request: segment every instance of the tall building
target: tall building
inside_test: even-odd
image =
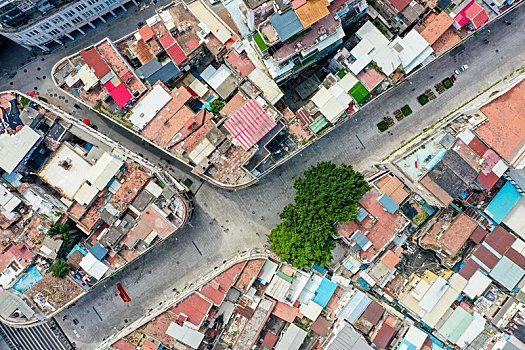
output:
[[[113,10],[119,7],[126,10],[123,5],[130,1],[137,5],[136,0],[83,0],[78,1],[70,0],[0,0],[0,34],[14,41],[28,49],[36,47],[47,51],[46,45],[52,42],[62,44],[63,36],[73,40],[71,33],[77,30],[84,35],[82,27],[88,25],[95,29],[93,22],[97,19],[106,22],[103,16],[109,13],[115,16]]]
[[[301,70],[315,62],[334,50],[342,43],[345,35],[342,27],[355,21],[365,14],[368,7],[366,0],[300,0],[288,1],[276,0],[272,1],[250,0],[244,0],[244,5],[241,10],[250,29],[254,30],[253,42],[268,70],[276,82],[283,82]]]

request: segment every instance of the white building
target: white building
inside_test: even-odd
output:
[[[0,134],[0,167],[9,174],[20,170],[40,143],[43,138],[40,134],[26,125],[20,131],[13,135],[6,133]]]
[[[61,39],[65,36],[74,41],[74,37],[70,34],[75,31],[85,34],[81,27],[89,24],[94,30],[95,26],[92,22],[98,19],[105,23],[103,16],[109,13],[116,17],[114,10],[119,7],[126,11],[124,4],[130,1],[137,5],[136,0],[92,0],[64,1],[56,7],[52,5],[42,7],[32,2],[16,1],[9,0],[0,2],[0,34],[18,43],[26,48],[37,47],[43,50],[48,50],[44,45],[53,42],[62,44]],[[16,13],[17,20],[12,19],[12,13]],[[12,20],[4,20],[6,18]]]

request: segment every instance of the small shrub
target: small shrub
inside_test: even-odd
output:
[[[66,261],[59,259],[58,259],[50,268],[54,277],[60,278],[64,278],[69,272],[70,268]]]
[[[381,121],[377,124],[377,126],[380,132],[382,132],[386,131],[389,127],[386,121],[383,120]]]
[[[23,107],[24,105],[24,107],[31,101],[28,98],[24,97],[22,97],[20,101]]]
[[[453,84],[450,78],[447,78],[442,81],[443,86],[447,89],[451,88],[453,85]]]
[[[406,105],[402,107],[401,110],[404,116],[407,116],[411,114],[412,112],[411,108],[407,105]]]
[[[423,94],[417,97],[418,102],[422,105],[422,106],[429,102],[429,101],[428,97],[424,94]]]

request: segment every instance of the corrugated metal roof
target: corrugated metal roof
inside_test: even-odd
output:
[[[517,203],[521,197],[521,195],[514,186],[513,184],[507,181],[497,194],[485,209],[485,213],[487,213],[495,222],[499,224]]]
[[[368,321],[372,324],[377,324],[381,318],[385,310],[385,308],[379,304],[379,303],[374,300],[369,305],[361,317],[363,319]]]
[[[312,300],[322,306],[325,307],[337,288],[337,284],[326,278],[323,278],[323,279],[317,290],[313,299]]]
[[[286,41],[287,40],[296,34],[302,31],[304,28],[296,13],[291,9],[280,14],[278,12],[270,17],[270,21],[274,27],[282,41]]]
[[[383,323],[381,328],[375,336],[373,340],[373,344],[374,344],[381,349],[385,349],[396,332],[396,330],[390,326],[385,323]]]
[[[278,343],[275,348],[275,350],[298,350],[303,342],[307,335],[307,332],[303,330],[294,324],[290,324],[290,325],[281,337]]]
[[[455,344],[472,322],[473,318],[470,314],[461,307],[457,307],[452,314],[439,329],[438,332],[444,337],[451,342]]]
[[[180,71],[178,67],[171,61],[168,62],[168,63],[164,65],[158,70],[147,78],[148,82],[152,85],[153,85],[159,81],[165,83],[172,79],[178,75]]]
[[[356,322],[358,318],[359,318],[370,303],[371,303],[372,299],[362,292],[358,290],[352,297],[348,303],[341,312],[338,316],[339,319],[343,319],[347,321],[352,324]]]
[[[255,99],[251,99],[223,124],[224,126],[241,145],[246,150],[248,150],[273,128],[277,125],[274,119],[272,118],[266,113]]]
[[[449,287],[447,281],[440,276],[432,285],[423,298],[419,304],[423,310],[428,312],[432,311],[432,310]]]
[[[337,331],[336,335],[328,345],[326,349],[329,350],[363,350],[372,349],[365,339],[363,338],[361,334],[355,331],[351,325],[346,323]]]
[[[384,207],[384,209],[388,211],[389,213],[394,214],[399,210],[399,205],[394,202],[391,197],[386,194],[382,194],[378,199],[379,203]]]
[[[525,271],[520,267],[510,260],[508,257],[504,256],[500,260],[492,270],[489,275],[498,282],[510,291],[512,291],[520,280],[525,276]]]

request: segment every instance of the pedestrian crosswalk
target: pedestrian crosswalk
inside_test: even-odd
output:
[[[53,319],[35,326],[19,327],[13,327],[0,323],[0,335],[11,349],[16,350],[73,350],[75,348],[70,342],[60,328]]]

